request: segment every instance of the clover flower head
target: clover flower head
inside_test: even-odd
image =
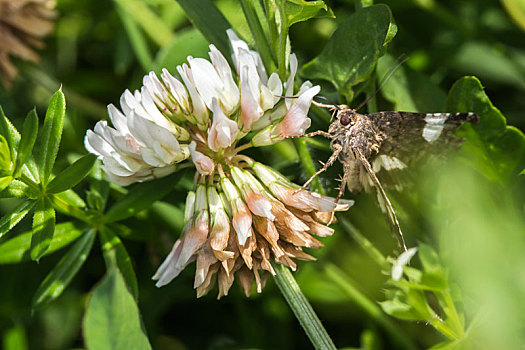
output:
[[[296,260],[314,260],[303,248],[320,248],[323,244],[313,236],[325,237],[334,233],[327,225],[334,211],[347,210],[354,202],[340,200],[337,204],[333,198],[303,190],[273,169],[239,153],[245,148],[269,145],[289,137],[302,135],[311,124],[307,114],[313,98],[321,89],[306,81],[294,95],[294,80],[298,65],[295,55],[290,55],[290,74],[284,84],[276,73],[268,75],[258,53],[254,51],[232,31],[228,31],[233,53],[234,71],[223,54],[210,44],[209,59],[188,57],[188,63],[177,67],[180,79],[163,69],[159,79],[153,71],[145,76],[140,90],[123,92],[120,102],[120,109],[110,104],[108,110],[112,126],[105,121],[98,122],[85,136],[85,147],[100,158],[106,176],[115,183],[125,185],[165,176],[188,164],[193,164],[197,172],[193,190],[187,196],[183,233],[153,277],[159,287],[169,283],[191,262],[196,261],[194,287],[200,297],[217,285],[219,290],[219,298],[227,294],[236,276],[245,293],[249,296],[254,281],[260,293],[269,274],[275,274],[271,261],[297,269]],[[298,98],[282,98],[283,91]]]

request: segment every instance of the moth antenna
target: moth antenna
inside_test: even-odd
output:
[[[399,67],[407,61],[409,57],[407,55],[403,54],[399,56],[397,60],[397,64],[392,68],[389,71],[381,80],[378,87],[374,92],[374,93],[365,99],[359,106],[354,109],[358,110],[364,106],[373,98],[374,98],[381,89],[386,82],[393,74]]]

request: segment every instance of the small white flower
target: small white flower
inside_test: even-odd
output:
[[[213,98],[211,108],[213,115],[213,120],[208,135],[208,145],[214,152],[228,147],[232,145],[236,138],[239,130],[236,122],[233,121],[224,114],[218,103],[216,98]]]
[[[402,253],[393,263],[391,275],[393,280],[398,282],[401,278],[403,274],[403,270],[404,266],[408,265],[411,259],[417,252],[417,247],[413,247]]]
[[[189,150],[191,155],[191,158],[198,172],[202,175],[210,175],[215,170],[215,165],[213,161],[208,157],[202,153],[196,150],[196,145],[195,141],[192,141],[189,146]]]

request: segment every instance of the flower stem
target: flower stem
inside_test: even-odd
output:
[[[312,307],[300,289],[292,274],[287,267],[281,265],[277,266],[273,265],[276,272],[274,278],[285,299],[303,328],[315,349],[337,349]]]

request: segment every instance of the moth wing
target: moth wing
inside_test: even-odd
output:
[[[414,166],[418,164],[431,162],[442,157],[447,151],[461,147],[463,139],[455,136],[454,132],[465,122],[478,123],[479,117],[473,113],[423,113],[401,112],[379,112],[368,115],[377,130],[383,135],[384,139],[377,155],[369,160],[375,173],[380,173],[381,178],[385,184],[393,184],[397,187],[403,184],[407,172],[402,172],[403,169]],[[382,168],[387,172],[380,172]]]

